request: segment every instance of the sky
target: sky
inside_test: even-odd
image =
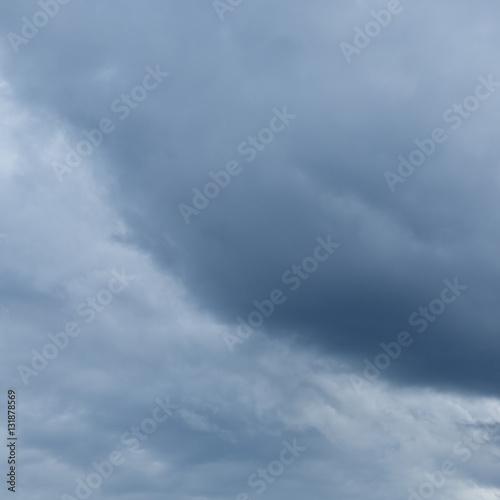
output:
[[[15,448],[3,447],[3,491],[22,500],[139,500],[374,499],[494,500],[500,498],[500,412],[498,319],[500,226],[497,122],[500,106],[498,2],[454,0],[187,0],[8,0],[1,6],[0,27],[0,332],[0,377],[4,399],[0,429],[8,444],[7,402],[15,407]]]

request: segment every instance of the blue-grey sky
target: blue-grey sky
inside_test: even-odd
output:
[[[0,49],[0,249],[3,280],[0,285],[1,389],[16,388],[18,396],[17,498],[38,500],[83,498],[141,500],[365,499],[497,499],[500,433],[498,303],[500,289],[497,119],[500,109],[499,35],[495,25],[500,9],[495,1],[435,0],[311,0],[189,0],[9,0],[2,5]],[[5,437],[7,420],[0,422]]]

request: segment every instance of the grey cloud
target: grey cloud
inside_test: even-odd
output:
[[[41,346],[75,314],[75,305],[104,286],[110,269],[124,266],[141,277],[20,394],[30,461],[25,477],[41,476],[35,460],[44,452],[64,478],[65,491],[71,492],[75,474],[86,475],[91,462],[111,452],[123,432],[148,415],[155,398],[168,394],[184,408],[145,445],[144,464],[132,458],[102,489],[102,498],[162,498],[166,492],[179,499],[236,498],[250,472],[272,460],[283,439],[301,436],[312,451],[294,473],[284,474],[271,495],[358,498],[367,496],[360,476],[374,486],[373,499],[388,493],[402,497],[426,470],[413,461],[402,440],[416,434],[439,443],[426,452],[413,442],[415,454],[421,461],[438,456],[458,438],[454,426],[459,417],[436,394],[462,401],[498,396],[497,330],[498,250],[496,118],[500,104],[497,90],[455,131],[442,117],[449,108],[474,93],[480,77],[497,79],[496,2],[483,2],[480,9],[466,1],[400,2],[405,8],[348,65],[339,47],[388,2],[243,2],[220,21],[211,2],[71,1],[16,54],[5,37],[40,9],[39,2],[9,2],[0,21],[2,33],[2,177],[2,271],[0,302],[10,309],[0,328],[9,328],[1,347],[9,346],[10,358],[1,371],[5,380],[18,384],[16,365],[29,362],[29,350]],[[356,374],[404,329],[415,339],[361,398],[354,394],[345,373]],[[222,332],[236,332],[236,317],[247,315],[277,287],[288,297],[257,332],[231,355],[223,343]],[[392,193],[383,177],[438,127],[442,127],[450,137]],[[51,166],[60,161],[105,117],[117,127],[60,183]],[[282,280],[284,272],[313,254],[317,238],[329,235],[342,246],[293,292]],[[193,205],[194,189],[201,189],[232,161],[237,161],[242,171],[186,225],[178,204]],[[409,316],[440,296],[444,280],[456,278],[468,288],[419,334]],[[147,68],[158,66],[170,75],[122,120],[110,104],[142,82]],[[490,499],[497,484],[491,465],[493,454],[475,466],[471,462],[451,484],[453,494],[471,494],[470,483],[485,486]],[[274,109],[284,110],[297,116],[248,162],[239,145],[269,125]],[[385,428],[381,441],[368,421],[382,422],[384,409],[370,410],[371,391],[386,400],[396,434]],[[413,408],[417,399],[439,420],[436,432],[427,429],[428,419]],[[399,395],[402,411],[384,392],[387,387]],[[63,493],[50,489],[36,494],[41,499]],[[271,370],[269,357],[283,374]],[[37,412],[46,419],[41,430]]]

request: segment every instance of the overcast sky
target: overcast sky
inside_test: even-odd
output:
[[[499,143],[500,81],[498,18],[500,7],[494,0],[267,0],[4,0],[0,17],[0,266],[1,381],[4,400],[10,387],[17,391],[17,498],[21,500],[113,500],[400,499],[493,500],[500,497],[499,307],[500,279]],[[6,450],[1,456],[4,477],[8,470]],[[0,426],[6,437],[7,419]]]

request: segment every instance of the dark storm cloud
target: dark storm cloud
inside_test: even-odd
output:
[[[266,493],[274,498],[405,498],[448,458],[461,467],[434,496],[495,499],[498,424],[492,424],[492,439],[465,462],[452,450],[498,411],[497,392],[498,192],[496,120],[500,106],[495,3],[400,1],[401,10],[347,63],[340,44],[354,44],[380,11],[396,1],[241,2],[220,19],[211,1],[69,1],[15,52],[10,33],[22,34],[26,20],[34,22],[43,1],[8,2],[1,17],[0,132],[2,239],[0,302],[9,309],[0,319],[3,381],[19,388],[20,426],[24,443],[22,491],[36,500],[74,495],[77,482],[117,449],[126,459],[93,495],[105,498],[200,500],[257,496],[247,479],[278,458],[284,440],[296,440],[308,450],[268,486]],[[18,365],[31,366],[33,348],[39,351],[70,321],[84,322],[76,308],[107,286],[112,270],[119,268],[137,277],[25,386],[19,376]],[[262,326],[229,353],[223,334],[237,335],[238,315],[247,320],[257,301],[268,301],[277,288],[286,296]],[[180,407],[132,452],[121,437],[151,416],[157,400],[167,398]],[[409,162],[418,142],[426,147],[439,127],[447,136],[415,171],[401,176],[399,155]],[[394,343],[402,330],[413,338],[385,368],[383,343]],[[95,142],[88,157],[78,160],[86,139]],[[389,171],[401,177],[391,190],[385,176]],[[366,381],[367,362],[381,373]],[[313,269],[291,280],[296,265]],[[53,169],[69,161],[71,172]]]
[[[153,1],[140,4],[72,2],[18,54],[7,53],[7,74],[21,100],[44,107],[52,121],[63,121],[71,128],[72,148],[82,137],[79,130],[96,127],[102,117],[112,117],[118,128],[99,148],[116,180],[115,201],[134,231],[133,241],[152,253],[161,264],[180,276],[199,303],[229,322],[252,311],[252,300],[262,300],[281,283],[282,272],[311,255],[316,237],[329,235],[343,247],[289,299],[269,321],[267,331],[294,330],[310,342],[359,358],[377,353],[378,344],[409,328],[408,315],[438,296],[444,279],[457,278],[469,288],[387,374],[414,383],[444,384],[495,393],[497,376],[494,298],[498,294],[495,202],[498,182],[494,167],[497,152],[492,121],[500,106],[498,90],[455,132],[442,119],[446,110],[473,93],[480,77],[497,79],[496,37],[490,22],[498,8],[490,2],[478,9],[464,2],[400,2],[405,9],[348,65],[339,47],[342,41],[353,43],[354,29],[371,19],[367,8],[316,2],[309,4],[274,2],[268,5],[242,4],[220,22],[210,3],[185,4]],[[408,158],[417,140],[428,138],[435,127],[446,128],[450,139],[392,194],[383,176],[387,169],[397,173],[398,155]],[[171,76],[121,123],[109,104],[140,81],[146,66],[158,65]],[[193,205],[193,188],[201,189],[212,180],[208,172],[223,170],[232,159],[243,169],[213,201],[185,224],[178,204]],[[269,124],[275,107],[297,116],[250,162],[237,151],[240,144]],[[10,24],[22,15],[21,8],[7,18]],[[443,16],[455,20],[445,28],[441,22]]]

